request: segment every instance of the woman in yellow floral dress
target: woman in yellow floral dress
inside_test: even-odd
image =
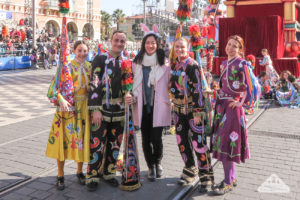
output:
[[[78,166],[77,171],[78,182],[83,185],[85,184],[85,177],[82,171],[83,162],[89,162],[90,151],[89,153],[90,125],[89,114],[87,105],[88,97],[87,99],[90,71],[90,63],[86,61],[86,59],[88,52],[88,45],[83,41],[76,41],[74,47],[75,59],[71,61],[71,65],[67,68],[70,72],[66,72],[67,70],[61,70],[65,73],[71,74],[68,79],[63,78],[61,81],[64,87],[72,88],[69,96],[72,101],[67,98],[66,92],[62,89],[60,93],[57,96],[58,105],[56,110],[51,128],[46,151],[46,156],[57,159],[58,173],[56,186],[58,190],[64,190],[64,160],[73,160],[77,162]]]

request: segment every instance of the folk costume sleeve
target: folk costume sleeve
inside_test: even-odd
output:
[[[186,72],[189,78],[188,81],[188,88],[190,88],[190,94],[192,98],[193,106],[193,114],[195,118],[195,116],[199,116],[201,117],[205,116],[204,103],[204,97],[202,93],[201,77],[200,74],[199,68],[197,64],[191,64],[193,65],[188,65],[186,69]]]
[[[102,106],[103,90],[102,76],[103,76],[105,64],[105,56],[97,55],[99,56],[96,56],[92,63],[92,68],[90,78],[90,89],[88,103],[89,110],[100,110]]]
[[[237,91],[239,92],[243,92],[243,94],[241,102],[242,103],[244,107],[249,108],[253,107],[259,100],[260,95],[261,91],[261,87],[258,81],[258,80],[252,70],[251,65],[246,61],[244,60],[240,62],[239,67],[236,73],[240,75],[236,76],[240,80],[234,80],[232,83],[233,88]],[[233,74],[234,70],[232,72],[233,76],[234,78],[234,74]]]
[[[65,100],[71,104],[73,107],[74,105],[74,93],[73,80],[71,70],[71,64],[69,63],[68,65],[64,66],[63,66],[62,70],[61,83],[59,92],[57,96],[57,101],[60,102],[63,100]]]

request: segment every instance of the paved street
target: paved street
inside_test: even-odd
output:
[[[196,191],[188,198],[193,200],[208,199],[224,199],[228,200],[241,199],[264,199],[281,200],[300,199],[300,126],[300,110],[295,110],[287,108],[279,108],[273,104],[273,106],[269,109],[250,127],[249,136],[251,159],[246,161],[246,164],[237,165],[237,173],[238,187],[233,190],[234,191],[221,197],[214,197],[209,194],[204,196],[199,196]],[[223,172],[222,165],[218,165],[215,174],[218,183],[223,179]],[[266,185],[271,187],[271,193],[257,192],[260,191],[268,191],[264,186]],[[275,177],[275,181],[270,183],[267,180],[270,176]],[[282,190],[288,193],[276,193]],[[276,188],[278,184],[280,188]],[[282,183],[279,179],[283,181]]]
[[[30,70],[20,71],[0,72],[0,171],[0,199],[57,199],[102,199],[106,200],[115,199],[169,199],[182,189],[176,183],[181,172],[183,165],[176,143],[176,138],[172,135],[164,135],[164,152],[163,165],[165,173],[163,178],[153,183],[148,182],[146,178],[147,169],[141,147],[140,134],[138,134],[139,154],[141,166],[141,174],[142,188],[134,192],[126,192],[113,188],[102,182],[97,191],[93,193],[87,192],[85,187],[80,186],[76,179],[76,164],[72,161],[67,161],[65,169],[66,189],[62,191],[57,191],[54,185],[56,180],[57,171],[56,166],[56,161],[45,156],[45,151],[50,127],[55,107],[50,104],[46,97],[48,87],[55,70]],[[251,154],[251,159],[237,167],[238,187],[232,192],[221,197],[214,197],[209,194],[201,196],[195,191],[185,199],[300,199],[300,109],[279,108],[273,103],[250,128],[249,139]],[[215,172],[217,182],[223,179],[222,165],[217,165]],[[272,181],[265,182],[271,175],[280,187],[275,190],[276,186],[272,185]],[[248,116],[248,122],[252,121],[256,116]],[[263,193],[270,187],[273,193]],[[12,190],[8,189],[19,183],[21,183]],[[285,193],[275,193],[281,190]]]

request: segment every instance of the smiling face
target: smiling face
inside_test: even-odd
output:
[[[74,51],[76,58],[79,62],[84,62],[86,60],[88,53],[88,49],[87,45],[83,44],[79,44]]]
[[[289,74],[287,72],[283,73],[283,76],[282,76],[284,80],[288,80]]]
[[[178,56],[179,60],[180,60],[186,57],[188,54],[187,42],[185,40],[181,39],[179,40],[177,40],[174,45],[175,45],[174,49],[177,56]]]
[[[227,44],[225,49],[226,55],[227,53],[228,58],[232,58],[238,56],[240,51],[240,46],[239,42],[233,39],[230,39]]]
[[[115,33],[112,38],[111,41],[111,51],[114,52],[114,53],[119,55],[124,50],[126,42],[126,35],[123,33]]]
[[[149,36],[146,40],[145,44],[145,48],[147,55],[151,55],[156,52],[157,48],[157,44],[156,40],[154,36]]]

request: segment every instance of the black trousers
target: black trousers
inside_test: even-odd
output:
[[[163,148],[162,135],[163,127],[153,127],[153,107],[152,107],[150,112],[147,112],[147,109],[145,105],[143,108],[143,113],[141,129],[142,137],[142,142],[143,150],[145,158],[148,168],[152,168],[154,164],[160,164],[163,156]]]
[[[211,164],[211,159],[209,150],[207,144],[205,129],[205,126],[199,125],[199,126],[194,124],[193,113],[190,113],[186,115],[181,113],[174,113],[174,121],[176,129],[176,135],[179,151],[185,164],[185,168],[182,172],[188,176],[193,176],[193,174],[187,173],[188,169],[194,168],[196,165],[198,168],[198,172],[201,183],[205,188],[208,180],[214,181],[213,170]],[[196,154],[197,159],[197,163],[195,163],[193,152]]]
[[[87,168],[87,176],[88,182],[99,178],[99,170],[104,179],[110,179],[115,177],[116,173],[116,163],[119,153],[123,137],[124,124],[123,121],[111,122],[102,121],[99,129],[93,125],[91,129],[90,144],[90,161]]]

